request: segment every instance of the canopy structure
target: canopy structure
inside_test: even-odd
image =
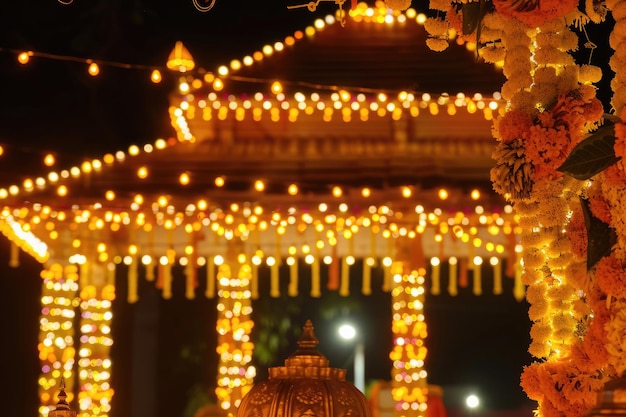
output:
[[[172,296],[172,265],[185,265],[186,297],[217,297],[220,364],[216,395],[223,409],[232,413],[252,384],[251,298],[279,296],[281,280],[289,280],[289,295],[298,294],[299,258],[311,271],[311,297],[320,296],[322,285],[349,296],[349,280],[361,279],[364,294],[371,292],[370,268],[381,264],[385,269],[384,289],[393,297],[394,367],[391,371],[398,415],[423,415],[426,403],[423,292],[441,292],[440,263],[449,263],[446,289],[454,295],[469,273],[475,294],[482,293],[481,270],[493,267],[494,292],[501,292],[503,275],[516,279],[515,298],[524,298],[517,265],[516,217],[501,197],[492,191],[489,178],[494,142],[490,132],[492,118],[502,110],[498,90],[504,79],[498,68],[478,62],[470,45],[456,45],[442,54],[427,49],[422,16],[411,9],[402,14],[380,7],[358,6],[342,26],[333,15],[315,21],[314,25],[210,72],[202,70],[180,72],[178,89],[171,97],[170,117],[177,136],[83,162],[80,166],[25,179],[0,190],[2,201],[1,230],[10,240],[45,264],[40,356],[42,363],[41,402],[52,403],[55,384],[64,376],[84,415],[107,415],[111,402],[109,346],[116,264],[128,265],[128,302],[136,302],[139,279],[153,280],[167,298]],[[271,269],[270,294],[259,293],[258,267]],[[363,262],[362,277],[350,276],[353,264]],[[280,277],[279,265],[290,264],[289,277]],[[206,280],[205,294],[197,294],[198,281]],[[81,384],[76,390],[72,385],[74,372]],[[74,327],[74,315],[80,314],[80,326]]]

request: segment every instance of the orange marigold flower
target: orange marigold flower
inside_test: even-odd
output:
[[[611,224],[611,218],[610,207],[607,201],[600,195],[591,195],[589,201],[589,205],[593,216],[607,224]]]
[[[586,256],[587,250],[587,232],[582,211],[578,209],[573,212],[569,222],[566,227],[567,233],[570,239],[572,251],[575,256],[582,258]]]
[[[539,378],[539,369],[541,365],[537,363],[530,364],[532,365],[524,367],[523,371],[521,375],[520,384],[530,399],[537,401],[541,401],[544,397]]]
[[[606,333],[604,330],[604,326],[606,323],[606,317],[594,317],[592,322],[588,327],[587,332],[583,341],[583,347],[592,364],[592,369],[600,369],[605,367],[608,362],[609,356],[605,347],[606,343]]]
[[[530,128],[533,124],[531,118],[524,112],[517,110],[511,110],[498,118],[494,124],[494,136],[505,142],[526,137]]]
[[[601,174],[605,182],[605,184],[617,187],[626,187],[626,173],[615,164],[605,169]]]
[[[595,272],[595,278],[599,288],[606,294],[609,294],[618,298],[622,298],[626,297],[626,272],[621,262],[613,256],[604,256],[597,264]]]

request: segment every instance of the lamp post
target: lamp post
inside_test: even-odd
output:
[[[358,337],[356,328],[349,324],[342,324],[338,330],[339,336],[345,340],[351,340],[355,339],[354,366],[354,384],[357,389],[364,393],[365,391],[365,359],[363,342],[361,337]]]

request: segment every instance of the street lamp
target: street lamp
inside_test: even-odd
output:
[[[364,374],[365,364],[364,345],[361,337],[358,337],[356,328],[349,324],[344,324],[339,327],[338,332],[339,336],[345,340],[356,340],[354,356],[354,384],[357,389],[364,393],[365,391],[365,378]]]
[[[466,406],[468,407],[470,416],[474,414],[474,410],[480,405],[480,400],[478,396],[474,394],[471,394],[466,397],[465,403],[466,401]]]

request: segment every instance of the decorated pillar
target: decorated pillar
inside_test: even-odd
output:
[[[392,361],[391,381],[392,385],[392,396],[396,406],[393,416],[420,417],[424,416],[427,408],[427,374],[424,368],[424,364],[427,352],[424,341],[427,336],[427,328],[423,312],[425,292],[425,268],[415,266],[423,263],[423,252],[421,248],[421,235],[413,239],[398,240],[398,253],[394,262],[390,266],[392,281],[391,299],[392,317],[393,348],[389,356]]]
[[[68,401],[72,401],[74,394],[76,347],[75,311],[78,304],[77,294],[78,290],[78,268],[74,265],[62,265],[58,263],[53,263],[41,272],[43,283],[41,303],[40,330],[38,349],[41,367],[39,381],[40,415],[47,416],[54,407],[54,394],[62,387],[62,381],[66,381],[68,385],[63,385],[63,391],[68,390],[67,397]]]
[[[111,276],[107,272],[106,266],[98,262],[86,262],[81,265],[80,312],[80,331],[78,355],[78,378],[80,386],[78,395],[79,411],[79,416],[84,417],[107,416],[110,410],[110,404],[114,391],[110,383],[112,366],[110,355],[110,349],[113,343],[111,335],[112,307],[112,302],[115,298],[115,288]]]
[[[228,253],[225,260],[218,256],[214,263],[218,265],[217,280],[217,292],[218,300],[217,305],[218,315],[216,327],[218,335],[217,344],[217,352],[219,356],[217,386],[215,391],[219,406],[230,415],[234,415],[244,395],[251,389],[256,372],[255,368],[250,365],[254,346],[250,337],[252,328],[254,324],[250,317],[252,312],[251,297],[251,282],[253,267],[244,253],[237,250],[238,245],[229,242]]]

